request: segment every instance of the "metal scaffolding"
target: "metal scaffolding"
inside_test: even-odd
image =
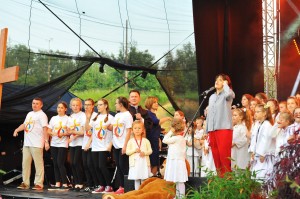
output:
[[[262,8],[263,30],[263,53],[264,75],[264,91],[268,96],[270,98],[277,98],[277,78],[279,67],[279,52],[278,54],[279,46],[279,30],[278,32],[279,13],[277,8],[279,7],[279,0],[262,0]]]

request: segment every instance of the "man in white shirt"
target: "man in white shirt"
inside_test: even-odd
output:
[[[50,147],[48,142],[49,138],[47,131],[48,119],[46,115],[42,110],[43,102],[41,98],[34,98],[32,102],[32,111],[28,113],[23,124],[22,124],[14,131],[13,136],[16,137],[20,131],[24,131],[23,159],[22,162],[22,172],[23,182],[16,188],[23,189],[30,189],[30,180],[31,166],[32,160],[34,160],[35,168],[36,172],[34,182],[35,186],[31,189],[38,190],[43,189],[44,175],[43,147],[47,151]]]

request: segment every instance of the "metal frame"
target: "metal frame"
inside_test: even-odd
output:
[[[264,77],[264,91],[268,96],[270,98],[277,98],[277,78],[279,70],[279,52],[278,54],[279,46],[279,25],[278,27],[279,21],[279,0],[262,0],[262,4],[263,34],[263,55]]]

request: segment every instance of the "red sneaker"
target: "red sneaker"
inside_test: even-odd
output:
[[[109,193],[114,192],[112,187],[110,186],[106,186],[105,189],[106,190],[102,193]]]
[[[104,186],[100,186],[93,191],[91,192],[94,193],[101,193],[105,191],[105,190]]]
[[[123,187],[119,187],[119,189],[113,193],[117,194],[124,194],[124,188]]]

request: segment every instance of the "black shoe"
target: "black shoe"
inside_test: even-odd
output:
[[[77,192],[81,192],[79,191],[83,190],[83,186],[82,188],[78,187],[76,187],[75,190]]]
[[[55,191],[60,189],[60,187],[54,186],[53,187],[49,187],[48,190],[49,191]]]
[[[70,188],[67,186],[61,186],[60,189],[62,191],[68,191]]]

